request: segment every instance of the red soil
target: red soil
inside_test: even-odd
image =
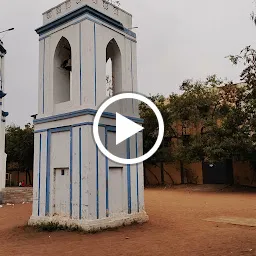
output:
[[[31,213],[31,204],[0,207],[0,256],[41,256],[45,255],[66,256],[98,256],[102,255],[121,256],[135,255],[144,256],[177,255],[181,256],[220,255],[256,255],[256,228],[214,223],[204,221],[205,218],[223,216],[230,216],[252,218],[256,218],[256,193],[230,192],[215,193],[211,192],[197,192],[187,189],[147,189],[145,193],[147,211],[151,219],[148,223],[95,234],[84,234],[65,232],[38,232],[24,226]]]

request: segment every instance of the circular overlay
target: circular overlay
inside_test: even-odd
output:
[[[93,133],[95,141],[98,147],[103,154],[114,162],[122,164],[129,165],[137,164],[143,162],[149,158],[157,151],[161,144],[164,136],[164,122],[161,113],[153,102],[144,96],[134,93],[123,93],[112,97],[103,103],[99,109],[95,117],[93,125]],[[156,116],[158,121],[159,129],[158,137],[155,144],[154,145],[149,152],[137,158],[130,159],[122,158],[116,156],[109,152],[102,143],[99,134],[99,128],[98,130],[100,119],[101,117],[106,108],[110,106],[112,104],[117,101],[121,100],[123,99],[133,99],[144,102],[146,104],[152,109]]]

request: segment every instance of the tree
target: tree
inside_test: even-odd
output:
[[[154,102],[157,107],[162,115],[164,121],[165,127],[164,140],[163,138],[162,144],[157,152],[149,159],[145,162],[151,164],[156,165],[160,163],[161,173],[161,183],[164,184],[164,172],[163,163],[173,161],[171,153],[171,146],[172,138],[176,136],[174,131],[172,127],[173,122],[172,117],[169,112],[168,104],[166,104],[166,100],[164,96],[160,95],[150,96],[149,99]],[[148,152],[152,148],[155,143],[157,139],[158,133],[158,121],[155,114],[149,106],[145,103],[141,103],[139,107],[140,115],[144,120],[144,125],[145,129],[143,133],[144,141],[144,153]]]
[[[244,90],[242,93],[242,103],[239,107],[239,116],[241,116],[243,122],[240,123],[239,128],[244,131],[243,136],[243,143],[246,143],[246,148],[241,149],[240,156],[243,160],[249,161],[253,167],[256,173],[256,120],[256,51],[251,46],[247,46],[237,55],[230,55],[229,57],[231,61],[234,65],[241,63],[245,66],[241,73],[240,77],[242,82],[244,82]],[[235,118],[235,116],[232,117]]]
[[[18,126],[13,125],[6,127],[6,142],[7,164],[7,168],[10,169],[16,168],[19,171],[26,171],[28,174],[30,184],[32,184],[32,179],[31,179],[29,171],[33,170],[33,164],[34,142],[34,130],[32,124],[27,124],[24,129]]]
[[[216,162],[231,159],[235,157],[241,156],[242,152],[247,152],[251,146],[251,142],[246,124],[246,113],[243,109],[244,96],[246,89],[243,87],[238,87],[230,82],[224,82],[215,75],[207,78],[206,81],[196,81],[188,80],[184,81],[180,88],[184,92],[180,95],[174,93],[167,98],[158,95],[149,97],[156,104],[163,116],[165,124],[165,137],[162,146],[152,158],[148,160],[149,163],[180,162],[181,169],[182,181],[184,180],[184,163],[190,163],[200,161],[205,161]],[[155,117],[152,111],[142,104],[140,108],[141,117],[145,119],[145,131],[144,135],[145,151],[152,147],[158,133],[158,125]]]
[[[245,129],[241,126],[245,119],[242,109],[244,87],[239,88],[231,82],[224,83],[223,81],[215,76],[211,76],[204,82],[187,82],[183,83],[182,88],[184,91],[180,98],[181,102],[181,107],[178,107],[176,111],[178,114],[177,120],[181,120],[182,127],[186,126],[190,128],[189,143],[180,147],[180,155],[185,161],[189,162],[197,160],[205,160],[215,162],[221,161],[227,159],[232,159],[235,155],[239,155],[241,150],[241,145],[246,142],[245,134]]]

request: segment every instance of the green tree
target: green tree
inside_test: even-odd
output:
[[[242,132],[242,138],[243,148],[241,144],[240,153],[240,158],[251,163],[255,171],[255,177],[256,175],[256,50],[251,47],[252,46],[247,46],[241,51],[239,55],[233,55],[229,56],[231,62],[235,65],[239,64],[243,64],[244,67],[242,71],[240,76],[241,80],[244,84],[244,89],[242,93],[242,103],[239,107],[239,116],[241,123],[239,124],[239,128]],[[237,119],[235,112],[232,118]]]
[[[240,154],[241,146],[241,140],[246,143],[245,136],[245,131],[241,126],[245,117],[242,110],[243,94],[245,90],[244,88],[240,88],[230,82],[226,83],[214,76],[209,76],[205,82],[195,82],[187,81],[181,86],[184,92],[180,97],[180,107],[176,105],[177,119],[181,121],[183,127],[188,127],[193,130],[189,136],[189,143],[180,146],[178,152],[180,158],[187,162],[198,160],[206,160],[214,162],[233,158],[234,155]]]
[[[148,162],[152,163],[175,162],[180,162],[181,169],[182,181],[184,180],[184,163],[189,163],[204,160],[214,162],[231,159],[241,155],[241,152],[246,151],[250,148],[250,141],[248,134],[247,126],[244,125],[246,117],[243,107],[245,88],[240,88],[230,82],[225,83],[215,75],[207,78],[206,81],[196,81],[188,80],[184,81],[180,88],[182,91],[182,95],[173,94],[166,98],[158,95],[150,98],[156,104],[163,116],[165,124],[165,136],[161,147],[158,151]],[[145,121],[145,131],[144,136],[145,152],[154,144],[158,131],[158,124],[153,112],[144,105],[141,105],[140,112]]]
[[[32,179],[31,179],[29,171],[33,170],[33,164],[34,142],[34,130],[32,124],[27,124],[24,129],[18,126],[13,125],[6,127],[6,142],[7,164],[7,169],[15,169],[21,171],[26,171],[28,174],[30,184],[32,184]]]

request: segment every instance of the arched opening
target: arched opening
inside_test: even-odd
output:
[[[110,97],[117,94],[122,91],[122,70],[121,53],[119,48],[115,40],[113,38],[108,44],[106,50],[106,96]]]
[[[53,76],[54,74],[53,89],[54,103],[56,104],[70,101],[71,99],[72,71],[72,60],[71,47],[67,39],[63,37],[62,37],[57,46],[54,57],[54,69]]]

